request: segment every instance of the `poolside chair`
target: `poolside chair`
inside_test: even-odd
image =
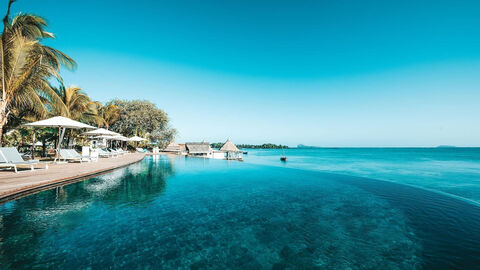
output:
[[[0,168],[14,168],[15,172],[17,172],[16,165],[8,162],[6,158],[4,156],[0,150]]]
[[[92,159],[89,154],[87,155],[79,154],[76,150],[72,149],[69,149],[69,151],[72,157],[76,159],[81,159],[83,161],[91,162],[92,160]]]
[[[113,151],[121,155],[125,155],[126,153],[127,152],[123,151],[123,149],[114,148],[113,150],[112,148]]]
[[[119,148],[117,148],[116,151],[126,154],[130,152],[123,150],[125,149]]]
[[[119,157],[120,155],[120,154],[116,152],[111,149],[105,149],[106,152],[109,153],[114,157]]]
[[[126,155],[124,154],[126,153],[118,149],[112,149],[114,148],[108,150],[112,151],[111,152],[116,154],[120,156]]]
[[[129,151],[125,151],[125,150],[121,148],[119,149],[118,150],[125,154],[129,154],[130,152]]]
[[[60,149],[59,156],[60,154],[60,160],[75,162],[77,161],[81,163],[84,161],[90,162],[92,160],[88,157],[84,157],[79,154],[73,149]]]
[[[111,157],[115,157],[115,155],[111,153],[106,151],[103,149],[99,148],[98,151],[100,157],[107,157],[105,158]]]
[[[28,167],[33,171],[35,167],[33,167],[37,164],[42,164],[44,165],[44,169],[48,169],[48,163],[42,163],[38,160],[33,160],[25,161],[21,156],[17,149],[13,147],[4,147],[0,148],[0,167],[9,168],[13,168],[16,174],[17,173],[18,173],[17,167],[21,167],[24,166]]]
[[[99,157],[106,158],[111,157],[111,155],[103,150],[104,149],[98,148],[97,150]]]

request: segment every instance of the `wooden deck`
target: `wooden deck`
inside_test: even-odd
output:
[[[118,168],[123,167],[142,160],[147,155],[140,153],[132,153],[116,158],[102,158],[97,162],[72,163],[56,164],[49,164],[49,170],[41,169],[33,171],[27,170],[23,170],[18,173],[11,171],[0,171],[0,203],[8,201],[32,194],[40,191],[67,184],[83,180],[90,176],[103,173]]]

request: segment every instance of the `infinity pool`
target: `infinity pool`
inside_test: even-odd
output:
[[[0,210],[0,269],[103,269],[107,268],[126,269],[381,269],[475,269],[480,267],[480,207],[472,203],[414,187],[371,179],[278,167],[214,160],[159,156],[147,158],[141,162],[91,179],[40,193],[1,205]]]

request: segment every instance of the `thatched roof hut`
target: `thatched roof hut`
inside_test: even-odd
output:
[[[204,142],[198,143],[198,142],[196,143],[187,143],[185,144],[189,154],[208,154],[212,152],[212,150],[209,143],[208,142]]]
[[[180,149],[180,152],[187,152],[186,146],[183,142],[183,144],[178,144]]]
[[[169,152],[180,152],[181,150],[181,149],[180,145],[174,142],[172,142],[162,151]]]
[[[240,151],[230,140],[229,138],[225,143],[220,149],[220,151],[229,152],[240,152]]]

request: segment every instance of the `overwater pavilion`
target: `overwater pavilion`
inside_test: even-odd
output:
[[[230,160],[242,160],[243,158],[242,151],[239,150],[230,140],[231,139],[227,139],[227,140],[224,144],[220,149],[219,152],[223,152],[224,154],[225,159]]]

